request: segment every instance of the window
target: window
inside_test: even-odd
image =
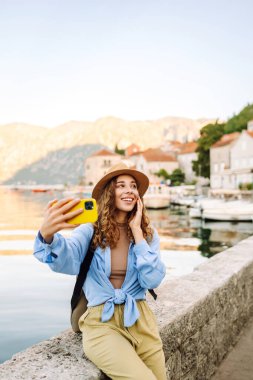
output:
[[[110,167],[111,165],[111,160],[104,160],[103,165],[105,167]]]
[[[242,144],[242,150],[246,150],[247,145],[246,141],[243,141]]]

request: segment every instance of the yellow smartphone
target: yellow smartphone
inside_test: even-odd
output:
[[[72,224],[77,224],[92,223],[96,222],[96,221],[98,217],[96,200],[92,198],[88,198],[86,199],[81,199],[80,202],[69,210],[68,213],[77,210],[81,208],[83,209],[83,212],[75,217],[68,220],[67,219],[67,223]]]
[[[79,203],[78,203],[67,212],[66,214],[70,213],[69,212],[77,210],[81,208],[83,209],[83,213],[79,214],[73,218],[67,220],[66,222],[70,224],[96,223],[98,216],[97,207],[97,203],[95,199],[93,198],[87,198],[85,199],[81,199]],[[51,205],[53,206],[58,201],[56,201]]]

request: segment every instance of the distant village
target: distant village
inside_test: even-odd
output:
[[[176,141],[170,141],[157,148],[151,148],[141,151],[139,146],[134,143],[127,147],[124,151],[124,155],[116,153],[109,149],[103,149],[96,152],[86,158],[84,170],[84,184],[92,186],[105,174],[109,167],[124,159],[132,161],[136,169],[145,173],[150,179],[151,184],[158,184],[162,182],[161,171],[165,171],[170,174],[176,169],[180,169],[184,174],[184,183],[188,184],[197,183],[206,183],[205,179],[196,176],[192,168],[193,161],[197,160],[197,142],[188,142],[184,143]],[[253,120],[248,123],[247,130],[223,135],[210,149],[210,185],[211,189],[237,189],[248,183],[253,183]],[[166,184],[170,184],[169,179]]]
[[[210,163],[211,167],[210,186],[213,189],[237,189],[241,187],[245,184],[253,184],[253,119],[247,123],[247,130],[243,130],[242,132],[236,132],[223,135],[222,138],[213,145],[210,150]]]

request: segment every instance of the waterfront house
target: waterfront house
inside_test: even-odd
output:
[[[197,142],[191,141],[193,142],[188,142],[181,145],[180,150],[177,155],[177,159],[179,164],[179,168],[185,173],[185,180],[186,182],[190,182],[196,179],[197,178],[192,168],[192,164],[194,160],[197,160],[197,153],[196,151],[198,146]]]
[[[231,148],[231,183],[234,188],[238,188],[240,184],[253,183],[253,129],[250,129],[250,122],[247,130],[243,130],[239,137],[235,142]],[[253,127],[253,122],[251,126]]]
[[[230,177],[227,172],[230,170],[231,160],[231,148],[240,134],[239,132],[234,132],[232,133],[223,135],[218,141],[211,146],[210,151],[210,184],[212,189],[227,188],[232,188],[230,182]]]
[[[177,169],[179,166],[177,159],[172,155],[168,153],[163,151],[159,148],[149,148],[149,149],[132,155],[128,158],[135,164],[137,170],[144,172],[150,179],[150,183],[158,183],[162,179],[158,177],[155,173],[159,172],[159,170],[164,169],[169,173],[173,173],[173,170]]]
[[[236,132],[224,135],[210,148],[210,158],[211,180],[211,189],[238,189],[239,185],[245,183],[253,183],[253,121],[248,122],[247,130],[243,130],[242,133]]]
[[[101,149],[93,154],[86,158],[84,166],[85,172],[84,176],[85,184],[93,186],[95,184],[99,181],[101,177],[105,175],[108,169],[122,160],[122,156],[113,152],[108,149]]]

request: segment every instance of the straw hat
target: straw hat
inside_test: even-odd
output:
[[[136,181],[138,188],[139,196],[143,196],[148,188],[149,184],[149,179],[145,174],[141,172],[136,170],[134,164],[130,161],[124,160],[119,163],[115,165],[108,169],[107,173],[101,178],[95,186],[92,193],[92,197],[98,200],[102,194],[103,190],[107,184],[111,179],[120,175],[131,175]]]

